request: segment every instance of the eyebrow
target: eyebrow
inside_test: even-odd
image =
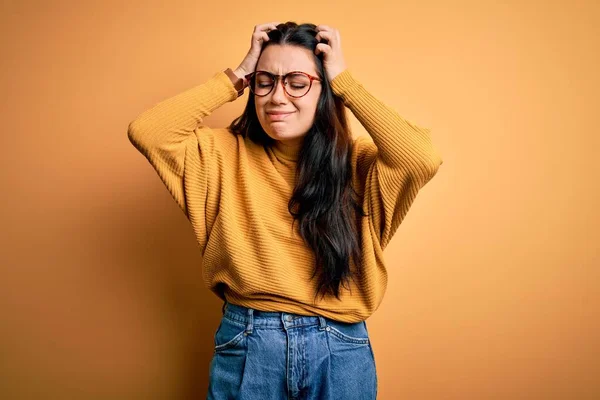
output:
[[[278,75],[276,73],[269,70],[263,69],[258,69],[258,68],[255,70],[259,71],[263,71],[268,72],[274,75]],[[288,73],[297,71],[304,72],[306,71],[304,71],[297,69],[292,69],[294,70],[290,70],[283,74],[281,75],[286,75]],[[315,73],[311,73],[307,72],[308,73],[312,75],[315,75]]]

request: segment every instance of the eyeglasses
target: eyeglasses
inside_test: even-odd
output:
[[[299,98],[304,96],[310,91],[313,81],[321,81],[321,79],[319,78],[300,71],[291,71],[284,75],[278,75],[265,71],[255,71],[255,72],[245,75],[245,77],[249,83],[250,91],[254,94],[261,97],[268,95],[273,89],[276,83],[276,79],[280,78],[284,90],[290,97]]]

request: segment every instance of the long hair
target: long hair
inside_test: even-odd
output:
[[[345,287],[349,279],[361,274],[360,238],[357,230],[358,214],[365,215],[356,197],[357,193],[352,186],[351,158],[353,149],[351,133],[347,123],[345,107],[342,99],[334,95],[327,77],[323,62],[323,52],[316,56],[314,51],[318,43],[316,25],[308,23],[298,25],[292,21],[277,25],[277,30],[268,31],[269,40],[263,43],[261,54],[268,45],[286,45],[303,47],[312,51],[318,75],[321,79],[322,89],[317,105],[314,124],[305,135],[296,164],[296,185],[287,207],[293,218],[292,227],[297,219],[300,235],[314,253],[316,262],[311,279],[318,275],[317,289],[314,296],[332,293],[338,300],[340,283]],[[250,94],[243,114],[234,120],[228,128],[234,133],[249,137],[252,141],[265,147],[272,145],[275,141],[263,129],[256,113],[254,96]],[[351,261],[358,268],[352,272]]]

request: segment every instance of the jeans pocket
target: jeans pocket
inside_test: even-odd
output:
[[[331,338],[341,341],[345,343],[361,345],[369,344],[370,341],[368,333],[363,322],[350,323],[328,320],[326,329]]]
[[[222,317],[221,321],[214,336],[214,352],[219,352],[242,345],[247,334],[246,329],[246,325],[229,319],[230,318]]]

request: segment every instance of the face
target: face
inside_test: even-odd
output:
[[[313,80],[310,90],[304,97],[296,98],[289,96],[285,92],[281,83],[281,78],[277,78],[275,86],[267,96],[254,96],[257,116],[263,128],[268,135],[282,144],[295,147],[300,145],[305,135],[314,123],[316,109],[321,90],[321,82]],[[255,69],[283,75],[291,71],[301,71],[317,77],[318,75],[311,51],[303,47],[284,45],[269,45],[262,53]],[[271,111],[289,112],[289,114],[281,115],[271,115]]]

